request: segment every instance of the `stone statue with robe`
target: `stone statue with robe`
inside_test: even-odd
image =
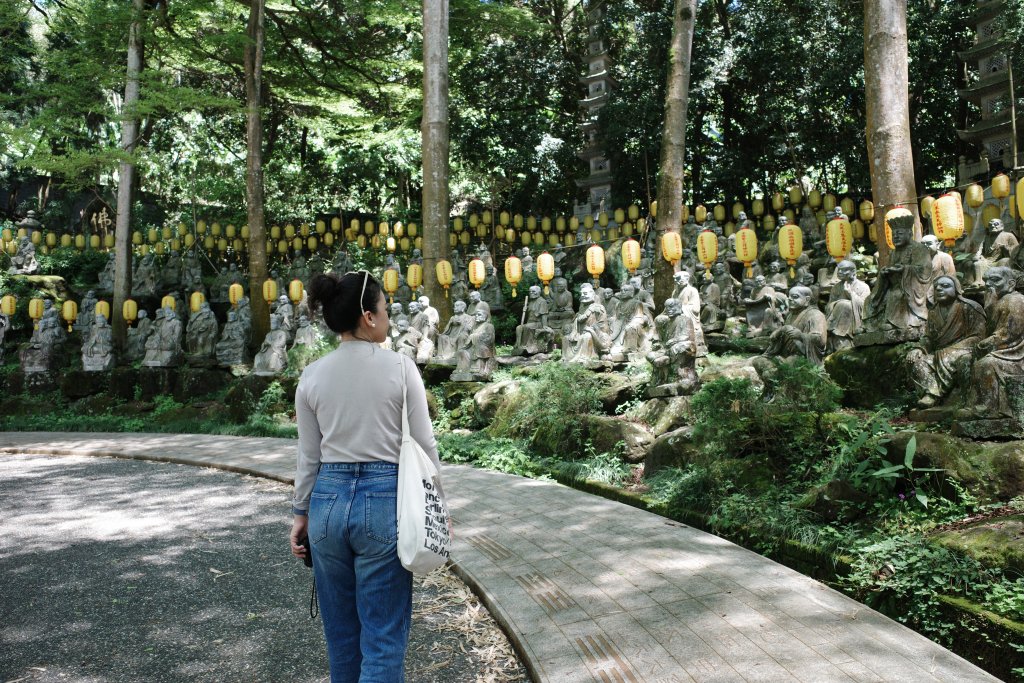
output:
[[[87,336],[82,346],[82,360],[83,370],[87,372],[104,372],[114,369],[114,350],[112,329],[104,315],[96,312],[92,325],[88,329]]]
[[[852,261],[844,260],[837,267],[836,272],[838,280],[831,288],[829,300],[825,309],[828,331],[828,354],[853,345],[853,337],[862,325],[865,305],[870,292],[868,285],[857,278],[856,266]]]
[[[435,363],[445,365],[455,365],[457,361],[457,353],[466,343],[474,325],[473,316],[467,313],[467,306],[465,301],[457,300],[453,304],[454,312],[450,318],[445,329],[438,337],[437,347],[434,360]]]
[[[1021,419],[1020,409],[1024,401],[1024,295],[1016,291],[1017,282],[1019,275],[1009,268],[996,266],[988,270],[985,275],[985,283],[992,296],[986,310],[987,318],[986,335],[975,347],[975,359],[971,374],[971,385],[974,393],[973,410],[978,417],[988,418],[1005,417]]]
[[[644,290],[637,290],[636,283],[630,281],[623,284],[618,297],[615,318],[611,325],[610,335],[612,340],[611,346],[605,355],[606,359],[615,362],[623,362],[636,357],[643,357],[650,349],[651,339],[654,333],[654,304],[649,300],[650,294]]]
[[[521,324],[516,328],[516,339],[512,351],[512,355],[518,355],[527,356],[550,353],[554,340],[554,331],[548,324],[549,303],[541,296],[541,290],[540,286],[535,285],[530,287],[523,311]]]
[[[147,310],[139,310],[137,314],[137,320],[134,326],[129,328],[127,332],[126,355],[126,359],[131,362],[139,361],[144,358],[146,349],[146,343],[153,330],[153,321],[149,319]]]
[[[589,283],[584,283],[580,290],[580,309],[563,335],[562,354],[563,362],[587,363],[599,360],[602,355],[610,350],[612,341],[604,308],[596,300],[594,289]]]
[[[696,359],[708,354],[699,320],[685,310],[679,300],[670,298],[665,301],[664,312],[655,319],[656,335],[652,350],[645,356],[652,366],[648,397],[676,396],[693,393],[699,385],[696,369]]]
[[[287,353],[288,339],[288,334],[282,327],[281,316],[273,313],[270,317],[270,330],[267,334],[261,347],[254,358],[253,367],[253,374],[259,376],[275,376],[286,370],[288,359]]]
[[[773,287],[769,285],[764,275],[759,275],[754,278],[754,282],[750,298],[743,300],[746,312],[747,338],[754,338],[769,335],[782,323],[782,316],[777,304],[777,294]]]
[[[211,309],[209,303],[204,301],[197,313],[190,317],[186,329],[186,344],[188,351],[188,360],[190,365],[197,365],[205,363],[213,364],[215,358],[218,330],[218,324],[215,315]]]
[[[466,345],[459,351],[457,365],[451,376],[451,381],[461,381],[486,382],[490,380],[496,365],[495,332],[493,325],[490,321],[490,312],[486,309],[481,308],[474,313],[474,326],[467,339]]]
[[[166,306],[158,310],[153,331],[146,343],[146,352],[142,365],[146,367],[179,367],[183,361],[182,339],[183,335],[183,326],[174,309]]]
[[[808,288],[798,285],[791,288],[789,295],[789,311],[784,325],[772,332],[768,349],[763,353],[762,358],[776,358],[784,360],[801,357],[816,365],[822,364],[827,341],[827,324],[825,316],[820,310],[811,305],[811,293]]]
[[[864,330],[869,333],[883,332],[884,343],[915,340],[923,333],[927,318],[927,301],[932,279],[932,256],[927,247],[913,240],[913,216],[891,218],[890,223],[894,248],[890,254],[889,265],[881,268],[874,288],[870,295],[865,309]]]
[[[221,333],[221,337],[215,347],[218,364],[224,367],[229,367],[248,364],[249,360],[248,343],[248,333],[234,310],[229,310],[227,314],[227,320]]]

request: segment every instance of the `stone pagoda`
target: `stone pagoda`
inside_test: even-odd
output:
[[[605,12],[603,0],[590,0],[587,6],[588,30],[587,57],[587,73],[580,80],[586,89],[584,98],[580,100],[582,115],[581,129],[584,137],[584,146],[577,156],[588,164],[588,176],[576,181],[578,186],[587,190],[587,199],[575,206],[575,215],[581,218],[586,215],[593,215],[603,208],[602,203],[611,192],[612,182],[611,162],[607,158],[604,150],[600,148],[598,141],[598,113],[609,100],[610,95],[616,84],[610,73],[610,61],[607,44],[603,37],[602,20]]]

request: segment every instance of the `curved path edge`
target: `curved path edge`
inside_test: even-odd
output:
[[[917,633],[799,573],[717,537],[645,511],[556,484],[446,464],[444,476],[455,528],[453,559],[456,573],[471,586],[507,633],[534,680],[546,683],[669,683],[725,681],[913,681],[997,681],[991,675]],[[295,441],[284,439],[169,434],[0,432],[0,454],[93,455],[210,467],[292,483]]]

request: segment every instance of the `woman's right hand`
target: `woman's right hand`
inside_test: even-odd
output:
[[[290,535],[291,553],[300,559],[304,559],[306,554],[306,549],[302,544],[302,540],[307,536],[308,522],[308,517],[303,515],[293,515],[293,524]]]

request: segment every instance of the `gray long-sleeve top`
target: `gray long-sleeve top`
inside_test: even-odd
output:
[[[364,341],[349,341],[341,343],[337,349],[306,367],[300,378],[295,399],[299,438],[293,502],[293,511],[300,515],[306,512],[320,462],[368,462],[375,461],[398,462],[402,443],[403,379],[403,363],[405,367],[410,433],[440,470],[437,450],[428,411],[424,385],[413,359]]]

